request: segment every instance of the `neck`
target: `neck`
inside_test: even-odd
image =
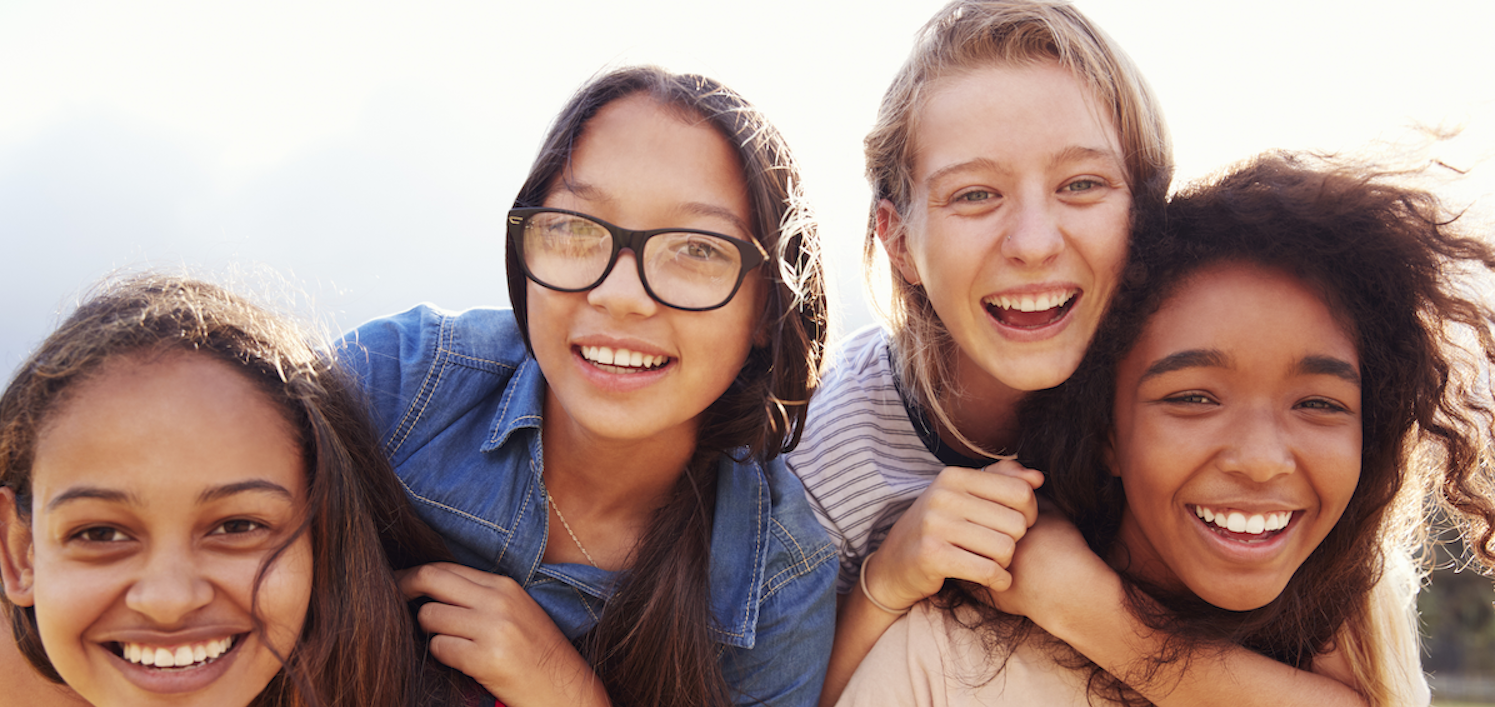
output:
[[[953,385],[942,401],[956,428],[968,439],[980,446],[983,450],[976,450],[963,443],[939,421],[935,421],[942,442],[968,456],[981,457],[994,453],[1005,453],[1011,451],[1017,441],[1017,410],[1026,392],[1008,387],[990,375],[961,352],[957,352],[953,367]]]
[[[632,542],[647,526],[654,512],[664,504],[694,452],[696,425],[690,424],[639,440],[620,440],[601,437],[580,426],[562,409],[558,400],[547,390],[542,428],[545,484],[573,528],[587,527],[591,530],[585,535],[594,538],[604,535],[629,541],[621,544],[631,550]],[[593,555],[612,554],[592,548],[592,541],[583,540]]]

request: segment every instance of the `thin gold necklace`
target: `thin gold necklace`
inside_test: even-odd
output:
[[[547,489],[546,494],[547,500],[562,523],[564,528],[577,547],[586,558],[589,564],[596,568],[601,569],[587,550],[581,543],[574,532],[551,495]]]

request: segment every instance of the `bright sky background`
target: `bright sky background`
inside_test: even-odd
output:
[[[870,320],[860,284],[859,251],[868,206],[860,142],[915,30],[943,3],[932,0],[758,0],[747,2],[573,0],[569,2],[56,2],[0,0],[0,301],[0,373],[8,375],[89,284],[111,270],[154,265],[278,272],[310,296],[310,309],[332,331],[426,300],[451,308],[505,303],[500,241],[503,217],[550,119],[577,86],[604,66],[643,62],[712,75],[743,93],[775,120],[800,158],[835,268],[835,303],[843,330]],[[1487,161],[1456,189],[1463,202],[1495,191],[1495,81],[1485,73],[1495,64],[1495,2],[1404,2],[1092,0],[1080,6],[1131,53],[1158,92],[1172,127],[1181,178],[1195,177],[1266,148],[1357,149],[1376,139],[1401,139],[1413,123],[1469,126],[1459,144],[1440,146],[1446,160],[1463,169]]]

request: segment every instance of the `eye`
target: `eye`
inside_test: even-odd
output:
[[[84,529],[73,534],[70,539],[91,543],[109,543],[120,542],[130,539],[127,535],[115,528],[107,526],[95,526]]]
[[[705,239],[694,239],[687,242],[682,249],[682,254],[692,258],[703,260],[709,260],[717,258],[722,255],[722,250],[717,244]]]
[[[1206,393],[1198,391],[1187,391],[1164,397],[1160,402],[1182,405],[1213,405],[1217,402]]]
[[[249,533],[268,527],[256,521],[245,519],[231,519],[220,524],[209,533],[211,535],[235,535]]]
[[[1309,398],[1298,403],[1297,407],[1305,409],[1328,412],[1349,412],[1348,408],[1332,400],[1321,398]]]
[[[1090,178],[1081,178],[1065,184],[1061,189],[1064,191],[1072,193],[1080,193],[1095,190],[1105,186],[1103,182]]]
[[[997,197],[994,193],[988,190],[982,189],[974,189],[956,195],[954,201],[961,202],[977,203],[987,201]]]

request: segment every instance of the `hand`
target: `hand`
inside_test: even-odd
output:
[[[1034,490],[1043,483],[1043,474],[1006,459],[982,469],[947,467],[893,526],[879,550],[866,561],[874,563],[865,569],[868,591],[881,602],[894,609],[904,609],[937,592],[947,578],[963,579],[1002,589],[1012,582],[1007,570],[1017,544],[1037,518],[1037,503]]]
[[[608,704],[607,696],[594,672],[540,606],[513,579],[456,564],[433,563],[396,573],[399,585],[407,599],[426,597],[434,600],[420,607],[417,618],[421,627],[431,635],[429,651],[437,660],[471,677],[509,707],[556,704]]]
[[[1045,509],[1038,513],[1036,521],[1018,543],[1009,566],[1011,581],[1006,587],[989,586],[989,601],[993,607],[1008,614],[1026,616],[1044,627],[1044,617],[1086,600],[1085,594],[1106,578],[1114,578],[1115,572],[1091,550],[1076,527],[1057,511]]]

